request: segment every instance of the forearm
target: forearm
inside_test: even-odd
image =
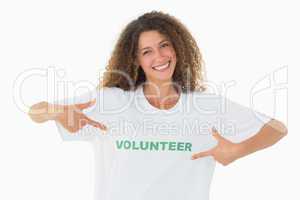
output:
[[[29,110],[28,114],[32,120],[38,123],[41,123],[46,122],[46,121],[55,119],[59,112],[61,112],[61,110],[56,106],[47,102],[40,102],[38,103],[33,105]]]
[[[284,125],[284,124],[276,120],[271,120],[271,121],[267,123],[263,126],[259,132],[252,137],[240,143],[238,143],[238,157],[240,158],[257,151],[268,147],[271,146],[276,143],[287,134],[287,129]]]

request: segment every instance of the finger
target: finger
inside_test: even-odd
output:
[[[79,129],[83,128],[84,126],[88,124],[88,123],[87,119],[83,118],[84,119],[80,119],[79,122]]]
[[[211,156],[212,154],[212,150],[207,150],[209,151],[198,152],[200,153],[193,154],[191,158],[192,160],[207,156]]]
[[[87,119],[87,124],[91,125],[97,128],[101,128],[99,129],[103,130],[107,131],[107,127],[104,125],[100,123],[89,118],[85,116],[86,121]]]
[[[93,105],[94,103],[95,105],[96,99],[94,99],[90,101],[85,103],[75,104],[75,107],[80,110],[86,109],[87,108]]]
[[[213,136],[218,140],[224,139],[223,138],[219,133],[213,126],[211,130]]]

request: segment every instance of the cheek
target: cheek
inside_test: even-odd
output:
[[[164,54],[168,56],[174,58],[172,59],[176,59],[176,53],[174,49],[172,48],[167,48],[169,49],[165,49]]]
[[[173,57],[176,62],[177,57],[176,56],[176,52],[174,50],[172,57],[173,55]]]
[[[143,69],[146,70],[150,68],[151,68],[153,60],[150,58],[144,58],[140,60],[140,64]]]
[[[170,57],[172,57],[173,62],[176,63],[177,62],[177,58],[176,53],[174,50],[169,52],[171,53],[170,54],[169,53]]]
[[[172,49],[172,54],[175,59],[176,59],[176,53],[175,49]]]

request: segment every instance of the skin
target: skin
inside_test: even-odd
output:
[[[138,55],[136,61],[136,65],[140,66],[143,70],[145,74],[147,80],[144,86],[144,92],[148,100],[152,105],[161,109],[167,109],[175,105],[179,97],[179,95],[176,91],[173,85],[172,78],[175,68],[177,60],[176,59],[176,53],[171,42],[168,38],[161,34],[157,31],[147,31],[140,34],[138,45]],[[170,62],[170,66],[167,70],[163,71],[156,71],[153,67],[162,65],[167,63]]]
[[[40,102],[31,106],[30,110],[29,110],[28,114],[32,120],[38,123],[42,123],[50,120],[54,120],[58,122],[67,130],[71,133],[75,133],[82,128],[88,124],[105,131],[108,130],[106,126],[99,122],[92,120],[82,113],[82,110],[91,106],[96,102],[93,100],[88,102],[80,104],[70,105],[60,105],[50,104],[47,102]]]
[[[135,64],[141,67],[145,73],[147,81],[143,89],[148,101],[154,106],[160,109],[168,109],[174,106],[178,100],[179,95],[172,85],[172,76],[174,72],[176,64],[176,53],[171,42],[163,35],[156,31],[146,31],[140,35],[138,47],[138,55]],[[283,137],[287,135],[287,129],[283,123],[277,120],[273,119],[264,125],[259,132],[252,137],[240,143],[234,143],[221,136],[219,132],[213,128],[211,132],[218,142],[217,146],[207,151],[196,153],[190,158],[193,160],[206,156],[213,156],[216,161],[223,165],[227,165],[242,157],[275,144]],[[33,121],[40,123],[50,120],[55,120],[59,122],[68,130],[73,133],[76,132],[83,127],[88,124],[103,130],[107,130],[106,126],[87,117],[82,112],[82,110],[90,106],[95,102],[91,101],[86,103],[66,106],[58,105],[53,105],[46,102],[41,102],[32,106],[29,112],[29,114]],[[151,67],[161,65],[166,63],[170,60],[170,68],[162,72],[156,71]]]
[[[212,134],[218,143],[215,147],[209,150],[193,154],[191,158],[193,160],[198,159],[202,157],[208,156],[212,156],[215,160],[224,166],[228,165],[236,160],[241,158],[245,156],[273,145],[283,138],[283,137],[287,135],[287,129],[283,123],[278,120],[272,119],[261,128],[260,131],[250,138],[246,140],[239,143],[234,143],[221,136],[221,134],[214,128],[211,129]]]
[[[142,68],[146,75],[147,83],[144,88],[144,92],[146,96],[155,96],[152,98],[147,98],[150,104],[160,108],[172,107],[178,99],[179,94],[176,93],[176,91],[172,85],[172,76],[174,72],[176,64],[176,53],[170,41],[163,35],[156,31],[148,31],[142,33],[139,38],[139,45],[138,56],[136,62]],[[214,159],[224,166],[229,164],[240,158],[252,153],[270,146],[274,144],[287,134],[287,130],[283,123],[277,120],[273,119],[270,122],[266,123],[256,135],[240,143],[234,143],[221,136],[218,131],[214,128],[211,129],[212,134],[218,142],[217,146],[207,151],[196,153],[190,158],[193,160],[206,156],[213,156]],[[169,69],[163,72],[160,72],[153,69],[153,66],[161,65],[166,63],[171,60]]]

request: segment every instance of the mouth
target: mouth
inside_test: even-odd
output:
[[[169,68],[170,66],[170,62],[172,61],[168,61],[167,63],[160,65],[152,67],[152,69],[156,70],[157,71],[163,71]]]

